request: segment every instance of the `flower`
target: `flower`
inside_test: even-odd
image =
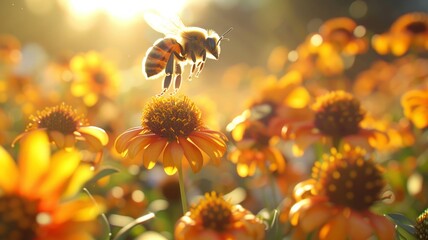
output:
[[[416,221],[415,228],[416,231],[415,234],[418,239],[428,239],[428,209],[426,209],[423,213],[419,215]]]
[[[381,194],[386,182],[382,179],[382,171],[370,156],[361,148],[352,148],[346,144],[341,152],[331,148],[331,154],[325,154],[321,160],[315,164],[312,173],[312,178],[297,185],[294,191],[294,196],[297,202],[292,207],[290,211],[290,223],[298,227],[298,234],[309,236],[312,232],[319,239],[367,239],[372,236],[377,236],[378,239],[394,239],[395,230],[393,224],[385,217],[372,213],[369,209],[374,203],[382,199]]]
[[[21,45],[18,39],[11,35],[0,35],[0,63],[10,64],[13,65],[18,63],[21,59]]]
[[[238,124],[230,131],[236,147],[229,155],[230,160],[237,165],[236,166],[238,175],[242,177],[253,176],[258,168],[262,173],[271,172],[275,172],[282,173],[285,169],[286,162],[280,150],[275,147],[274,143],[277,138],[269,136],[267,133],[267,128],[259,121],[247,119]],[[238,116],[239,118],[243,116]]]
[[[411,90],[407,92],[402,96],[401,100],[401,104],[404,110],[404,114],[407,118],[411,120],[414,125],[418,128],[422,129],[428,127],[428,89],[421,89],[419,90]]]
[[[68,150],[74,147],[76,140],[86,141],[91,151],[98,153],[95,163],[99,161],[101,157],[102,149],[108,142],[108,136],[104,130],[94,126],[90,126],[85,118],[81,115],[77,115],[77,111],[64,103],[52,107],[48,107],[34,115],[30,116],[30,121],[24,133],[15,138],[13,144],[31,132],[41,129],[45,130],[48,134],[50,141],[54,142],[58,148],[63,148]]]
[[[96,104],[101,96],[111,98],[116,96],[119,83],[119,76],[116,67],[110,62],[103,58],[103,56],[94,51],[90,51],[90,52],[73,57],[70,62],[70,68],[74,75],[74,81],[72,82],[71,89],[72,94],[77,97],[82,97],[85,104],[90,107]]]
[[[165,172],[170,175],[174,174],[181,165],[181,161],[183,157],[188,161],[193,172],[199,172],[203,165],[203,157],[202,152],[206,153],[215,163],[219,163],[220,159],[226,151],[226,137],[220,132],[211,130],[203,126],[200,111],[190,99],[184,96],[180,97],[171,96],[169,97],[154,97],[145,107],[143,113],[141,126],[129,129],[123,133],[116,139],[115,146],[117,151],[122,154],[132,163],[142,163],[148,170],[155,166],[157,160],[161,155]]]
[[[25,135],[20,143],[19,155],[17,164],[2,146],[0,149],[0,239],[33,239],[37,240],[76,239],[88,240],[93,239],[91,235],[96,226],[96,218],[100,213],[100,207],[94,204],[93,199],[80,195],[76,195],[86,181],[94,175],[90,165],[80,165],[81,154],[73,149],[69,151],[61,150],[51,155],[49,142],[47,134],[43,131],[38,130]]]
[[[421,12],[415,12],[411,13],[408,13],[402,16],[395,21],[390,28],[389,32],[382,34],[373,36],[372,42],[374,49],[380,54],[387,54],[390,52],[396,56],[400,56],[404,54],[411,48],[415,50],[420,52],[424,52],[428,50],[428,14]]]
[[[265,235],[265,226],[262,221],[255,216],[249,211],[238,205],[233,205],[214,192],[210,193],[212,194],[206,193],[204,198],[199,201],[196,205],[192,206],[191,210],[177,221],[175,228],[174,236],[176,240],[191,239],[214,239],[218,240],[235,239],[237,240],[242,239],[264,239]]]
[[[330,92],[317,98],[317,100],[312,106],[314,113],[313,118],[306,123],[302,122],[286,125],[283,129],[283,137],[295,140],[293,151],[295,155],[301,155],[306,148],[312,144],[318,141],[328,142],[337,147],[342,140],[353,145],[358,145],[364,147],[373,147],[377,139],[385,140],[385,135],[374,129],[363,129],[360,124],[365,117],[366,111],[360,106],[360,102],[349,93],[340,90]]]

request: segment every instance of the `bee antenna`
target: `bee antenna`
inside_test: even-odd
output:
[[[230,27],[228,30],[221,35],[217,43],[217,46],[223,39],[228,40],[230,40],[228,38],[224,38],[224,36],[228,33],[233,30],[233,27]]]

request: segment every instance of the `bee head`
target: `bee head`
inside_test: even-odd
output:
[[[209,54],[208,55],[209,58],[218,59],[220,52],[220,43],[224,38],[225,40],[224,36],[232,30],[234,28],[229,28],[227,31],[220,36],[212,30],[208,31],[208,36],[206,40],[206,48]]]

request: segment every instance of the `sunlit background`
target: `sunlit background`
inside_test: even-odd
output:
[[[394,138],[391,149],[380,149],[381,162],[390,173],[389,177],[401,192],[396,192],[386,201],[403,200],[398,206],[389,205],[380,211],[403,212],[412,203],[419,201],[415,208],[406,212],[413,218],[428,200],[423,196],[427,189],[426,171],[428,163],[417,165],[426,155],[426,141],[416,142],[416,150],[405,144],[411,142],[405,135],[409,122],[403,116],[400,98],[409,88],[425,86],[428,42],[423,51],[406,50],[400,45],[394,50],[384,48],[383,35],[399,17],[412,12],[428,13],[428,0],[396,0],[380,1],[358,0],[79,0],[1,0],[0,5],[0,121],[0,143],[13,153],[18,151],[10,146],[13,139],[26,128],[29,117],[44,108],[67,101],[88,118],[91,124],[105,129],[111,140],[105,147],[102,164],[119,168],[121,172],[90,189],[92,193],[108,201],[106,213],[114,233],[149,209],[160,214],[152,225],[138,228],[131,235],[135,237],[150,229],[144,239],[172,239],[175,221],[180,215],[180,206],[170,203],[176,200],[177,178],[166,176],[161,166],[154,168],[149,174],[134,164],[129,167],[121,165],[120,155],[113,147],[115,138],[127,129],[141,124],[141,112],[146,103],[162,90],[162,77],[147,81],[142,71],[142,62],[147,50],[163,35],[150,27],[144,20],[144,13],[157,12],[164,16],[179,16],[185,25],[215,30],[219,35],[233,27],[221,44],[221,53],[218,60],[208,59],[200,76],[188,82],[190,66],[184,67],[183,80],[179,94],[187,95],[200,107],[208,125],[213,129],[226,132],[232,143],[240,141],[232,133],[246,118],[246,113],[263,115],[266,106],[258,106],[258,101],[275,102],[278,89],[269,89],[260,94],[261,90],[270,83],[287,82],[281,86],[289,92],[279,100],[288,107],[300,109],[308,106],[315,98],[328,90],[346,89],[356,96],[371,114],[363,126],[387,132]],[[204,190],[213,189],[222,191],[253,211],[261,211],[268,178],[244,178],[235,172],[235,165],[228,161],[219,169],[209,165],[198,174],[189,172],[189,195],[198,198]],[[350,38],[354,45],[337,53],[323,47],[327,40],[320,27],[329,20],[345,16],[341,24],[352,18],[352,31],[334,40],[346,42]],[[311,162],[301,162],[290,143],[274,142],[287,158],[293,155],[294,167],[309,177]],[[426,139],[426,128],[422,122],[412,123],[419,129],[411,134]],[[323,149],[317,148],[302,156],[306,159],[314,158]],[[287,86],[297,82],[305,82],[305,87],[289,90]],[[285,111],[286,117],[299,119],[301,113]],[[289,167],[288,177],[301,180]],[[101,86],[88,86],[92,76]],[[276,190],[293,189],[287,183],[285,187],[278,184]],[[400,79],[410,77],[414,82],[407,84]],[[385,156],[392,156],[399,160],[390,162]],[[94,153],[84,150],[85,158]],[[276,134],[285,135],[286,130],[282,129]],[[386,83],[386,87],[375,85]],[[226,154],[225,159],[233,158]],[[131,202],[130,207],[123,206]]]

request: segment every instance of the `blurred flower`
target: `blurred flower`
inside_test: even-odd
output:
[[[105,59],[97,52],[92,51],[85,54],[78,55],[72,58],[70,62],[70,67],[74,77],[71,87],[72,94],[77,97],[82,97],[85,104],[90,107],[96,104],[100,97],[112,98],[117,95],[119,84],[119,78],[118,71],[113,64]]]
[[[426,209],[417,219],[415,226],[416,232],[415,234],[418,239],[428,239],[428,209]]]
[[[353,55],[360,54],[366,51],[368,45],[367,41],[364,37],[365,33],[365,28],[362,26],[358,26],[352,19],[345,17],[337,17],[339,18],[328,19],[320,28],[319,33],[322,38],[322,44],[332,44],[337,51],[342,52],[346,54]]]
[[[243,239],[265,239],[265,226],[261,220],[260,220],[249,211],[238,205],[233,205],[214,192],[210,193],[212,194],[206,193],[205,198],[201,199],[196,205],[192,207],[190,211],[180,218],[176,224],[174,236],[176,240],[193,239],[215,239],[219,240],[234,239],[238,240]]]
[[[415,12],[411,13],[408,13],[402,16],[395,21],[388,32],[383,34],[373,36],[372,42],[374,49],[380,54],[386,54],[391,53],[396,56],[400,56],[406,53],[410,49],[420,52],[426,52],[428,49],[428,14],[421,12]]]
[[[147,207],[147,201],[143,192],[135,181],[130,183],[124,184],[121,186],[114,186],[109,192],[107,196],[106,203],[109,210],[121,215],[128,216],[134,218],[138,218],[143,214]]]
[[[95,162],[96,163],[100,161],[103,146],[107,144],[108,140],[108,136],[103,129],[93,126],[89,126],[88,122],[82,115],[78,115],[75,109],[63,103],[62,104],[52,107],[45,108],[43,111],[39,112],[34,116],[30,116],[30,121],[24,133],[15,138],[14,143],[18,141],[31,132],[41,129],[45,130],[48,134],[50,141],[54,142],[58,148],[65,148],[67,151],[74,147],[76,140],[85,141],[92,152],[99,153]]]
[[[67,151],[61,150],[51,155],[49,139],[44,131],[33,131],[22,138],[17,165],[10,155],[0,146],[0,186],[1,190],[0,199],[0,239],[42,239],[46,240],[69,239],[95,239],[91,237],[96,229],[96,218],[100,213],[100,209],[91,198],[76,195],[83,185],[93,174],[89,165],[80,165],[80,155],[78,151],[74,150]]]
[[[300,122],[293,124],[286,125],[283,130],[283,135],[286,139],[290,139],[294,140],[293,152],[296,156],[301,155],[306,148],[316,142],[321,141],[325,143],[327,142],[336,147],[343,141],[356,146],[369,147],[373,147],[377,138],[385,139],[385,135],[374,129],[364,129],[360,126],[360,122],[364,119],[366,112],[360,107],[360,102],[349,93],[342,91],[333,91],[317,98],[317,100],[312,106],[314,112],[314,116],[312,120],[307,122]]]
[[[402,96],[401,100],[401,104],[404,110],[404,114],[407,118],[411,120],[414,125],[418,128],[422,129],[428,127],[428,89],[421,89],[419,90],[411,90],[407,92]]]
[[[385,186],[381,170],[371,157],[367,156],[365,151],[360,148],[352,148],[347,145],[339,152],[333,148],[330,154],[325,154],[321,160],[315,164],[312,173],[312,179],[303,182],[295,187],[294,197],[297,201],[290,210],[290,220],[292,225],[297,226],[297,235],[307,237],[314,233],[313,237],[319,239],[367,239],[372,236],[376,236],[380,239],[394,239],[395,230],[393,224],[385,217],[372,213],[369,209],[375,202],[382,199],[381,193]]]
[[[21,45],[18,39],[11,35],[0,35],[0,63],[11,64],[17,64],[21,59]]]
[[[184,155],[194,172],[199,172],[203,164],[203,151],[216,163],[218,163],[226,150],[226,137],[220,132],[211,130],[205,127],[202,121],[200,111],[190,99],[184,96],[180,97],[171,96],[169,97],[159,97],[153,98],[144,108],[141,126],[129,129],[123,133],[116,139],[115,146],[117,151],[125,156],[131,163],[135,164],[142,163],[148,170],[155,166],[157,160],[161,155],[165,172],[170,175],[174,174],[181,165],[181,161]]]
[[[261,122],[249,120],[248,119],[236,125],[234,129],[230,131],[236,147],[229,155],[230,160],[235,163],[238,175],[242,177],[253,176],[258,168],[262,173],[275,172],[280,173],[284,171],[286,163],[282,153],[275,147],[273,143],[276,140],[267,135],[267,131],[266,127]],[[242,116],[238,116],[239,119]]]

